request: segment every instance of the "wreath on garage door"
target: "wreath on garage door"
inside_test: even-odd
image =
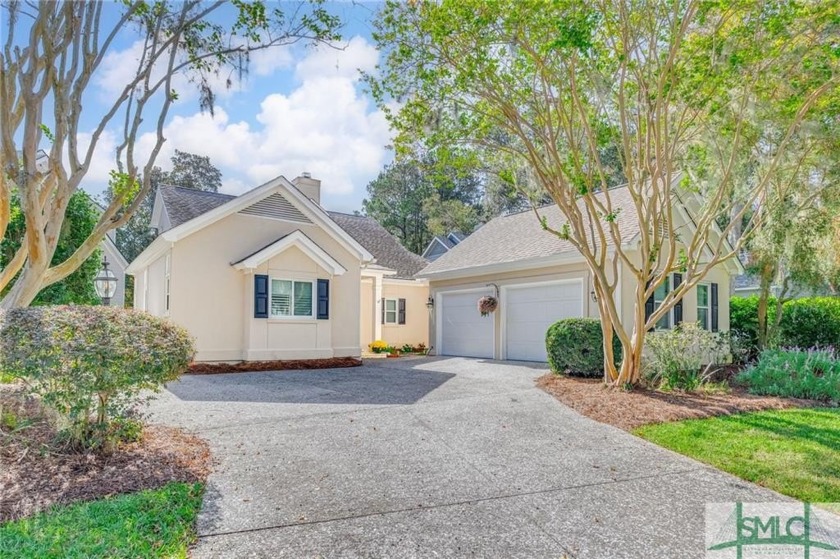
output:
[[[498,298],[491,296],[482,296],[478,301],[478,309],[482,317],[483,316],[487,316],[491,313],[496,311],[498,307]]]

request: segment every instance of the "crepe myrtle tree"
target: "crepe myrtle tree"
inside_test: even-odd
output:
[[[19,196],[27,227],[20,248],[0,273],[1,308],[29,306],[40,290],[68,276],[92,254],[107,231],[122,226],[139,206],[150,189],[151,170],[164,141],[164,123],[179,94],[173,86],[175,76],[183,75],[198,89],[201,109],[213,112],[215,83],[230,85],[247,71],[250,53],[296,42],[328,42],[338,39],[339,21],[325,10],[321,2],[273,4],[260,1],[167,1],[125,0],[116,4],[92,1],[60,2],[25,2],[10,0],[2,2],[3,37],[0,58],[0,238],[4,238],[10,219],[10,201],[14,192]],[[70,197],[78,190],[90,168],[93,154],[107,133],[118,136],[107,206],[92,232],[73,254],[59,263],[52,262]],[[119,40],[127,38],[139,41],[140,50],[129,77],[111,102],[87,103],[92,81]],[[138,138],[149,131],[154,138],[151,148],[140,149]],[[80,141],[83,132],[89,132],[89,142]],[[92,122],[92,130],[79,128]]]
[[[605,380],[616,385],[639,381],[645,334],[714,267],[735,256],[746,239],[760,229],[774,201],[786,199],[785,190],[809,187],[788,179],[807,151],[811,129],[837,127],[822,116],[838,83],[838,22],[830,2],[726,0],[719,2],[642,0],[634,2],[559,0],[548,2],[509,0],[452,0],[403,2],[388,0],[376,20],[375,39],[386,58],[376,74],[367,75],[367,83],[397,131],[397,150],[476,154],[490,163],[501,157],[525,165],[565,217],[566,224],[554,229],[535,207],[534,212],[546,230],[576,246],[591,272],[604,334]],[[616,157],[604,160],[604,153],[616,154],[631,203],[619,210],[609,187]],[[644,312],[647,299],[676,271],[684,278],[651,314]],[[635,282],[632,318],[624,318],[615,303],[619,280]],[[691,210],[690,231],[682,230],[673,212],[677,198]],[[620,226],[626,219],[639,223],[639,233],[631,240]],[[615,363],[612,341],[615,332],[623,349],[622,363]]]

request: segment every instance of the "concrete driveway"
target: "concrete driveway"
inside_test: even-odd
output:
[[[710,502],[779,500],[779,496],[577,414],[534,386],[534,379],[545,372],[542,366],[453,358],[379,360],[354,369],[182,377],[152,405],[154,420],[195,430],[210,442],[218,464],[212,475],[198,524],[199,539],[194,557],[489,557],[672,558],[704,557],[704,504]]]

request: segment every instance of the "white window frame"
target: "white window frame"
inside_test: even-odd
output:
[[[673,314],[673,305],[666,315],[659,319],[661,321],[667,318],[667,326],[663,327],[659,326],[659,320],[654,326],[654,328],[660,330],[668,330],[672,329],[674,323]],[[665,297],[667,298],[668,294],[672,291],[673,277],[670,273],[666,278],[664,285],[666,286]],[[654,307],[653,309],[654,313],[659,309],[664,299],[657,301],[656,296],[656,289],[653,295],[654,303]]]
[[[316,281],[309,279],[300,279],[294,278],[269,276],[269,288],[268,293],[269,299],[268,303],[269,319],[276,320],[315,320],[317,311],[317,290]],[[291,314],[287,315],[281,315],[273,314],[272,305],[273,286],[275,281],[286,281],[292,283],[292,291],[290,307]],[[311,307],[309,315],[294,315],[294,295],[295,283],[309,283],[311,286]]]
[[[697,321],[701,328],[711,331],[711,283],[702,282],[697,284],[696,289],[695,303],[696,305],[696,315]],[[707,301],[705,306],[701,306],[699,302],[699,294],[701,286],[706,289]],[[700,309],[706,309],[706,326],[702,325],[700,318]]]
[[[398,299],[390,298],[383,298],[383,306],[385,319],[383,324],[398,325],[399,305]],[[388,310],[388,306],[387,303],[393,301],[394,305],[394,309],[392,311]],[[389,313],[393,313],[393,320],[388,320]]]
[[[171,255],[167,254],[165,258],[164,290],[164,311],[168,314],[170,310],[171,296],[171,290],[170,286],[171,278]]]

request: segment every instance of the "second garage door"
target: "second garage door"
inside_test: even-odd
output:
[[[511,286],[506,288],[502,303],[505,315],[505,358],[512,360],[535,361],[543,362],[547,361],[545,345],[545,334],[550,325],[560,319],[582,316],[582,280],[572,280],[567,282],[525,286]]]

